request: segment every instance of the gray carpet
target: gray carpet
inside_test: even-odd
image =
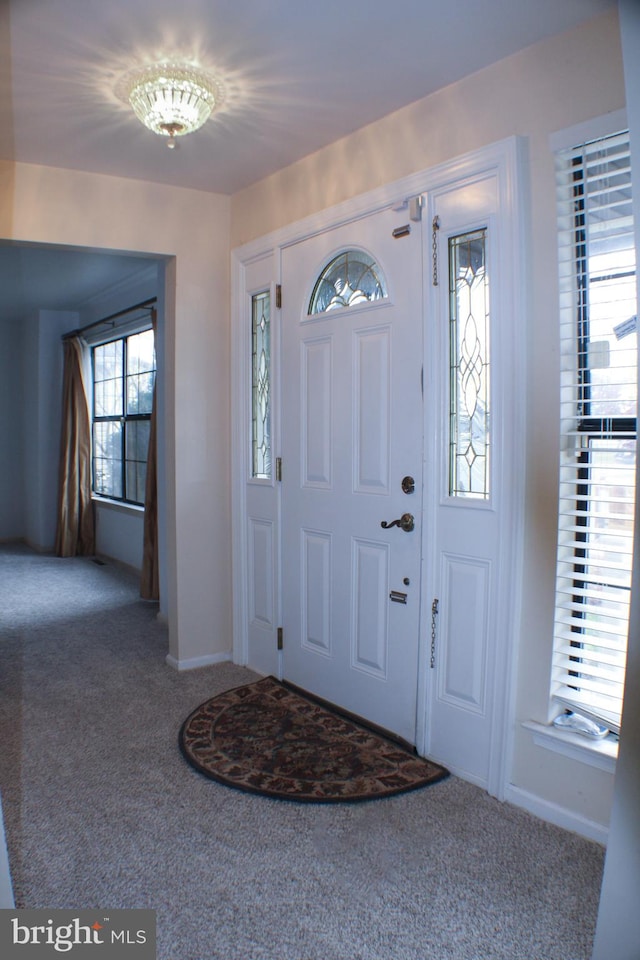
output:
[[[208,697],[254,678],[248,670],[228,664],[180,675],[165,665],[166,635],[155,617],[156,607],[137,599],[137,581],[116,565],[41,557],[20,546],[0,550],[0,718],[2,733],[0,780],[17,907],[37,908],[152,908],[158,912],[158,960],[497,960],[589,960],[603,864],[602,848],[495,800],[455,777],[414,793],[354,806],[299,805],[241,793],[200,776],[183,760],[176,742],[181,723],[192,709]]]

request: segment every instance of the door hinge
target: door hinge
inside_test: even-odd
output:
[[[281,284],[275,284],[275,305],[277,309],[281,309],[282,305],[282,289]]]
[[[278,626],[277,631],[277,650],[283,650],[283,628]]]
[[[282,458],[277,456],[275,464],[275,478],[277,482],[282,482]]]

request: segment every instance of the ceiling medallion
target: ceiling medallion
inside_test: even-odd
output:
[[[218,79],[205,71],[186,63],[164,62],[133,70],[124,75],[115,90],[120,99],[129,103],[140,121],[156,134],[168,137],[167,146],[174,149],[176,138],[198,130],[221,104],[224,98],[224,87]]]

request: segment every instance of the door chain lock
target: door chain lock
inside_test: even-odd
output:
[[[430,661],[430,668],[435,669],[436,632],[437,628],[436,626],[438,611],[439,601],[437,598],[432,601],[431,616],[431,638]]]

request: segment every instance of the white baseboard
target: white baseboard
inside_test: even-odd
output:
[[[604,846],[607,845],[609,831],[607,826],[591,820],[550,801],[546,801],[524,790],[513,785],[508,785],[505,791],[505,800],[528,811],[541,819],[594,841]]]
[[[178,660],[169,653],[166,657],[166,663],[174,669],[181,671],[196,669],[230,661],[232,660],[232,651],[227,651],[221,653],[192,658],[184,660]]]

